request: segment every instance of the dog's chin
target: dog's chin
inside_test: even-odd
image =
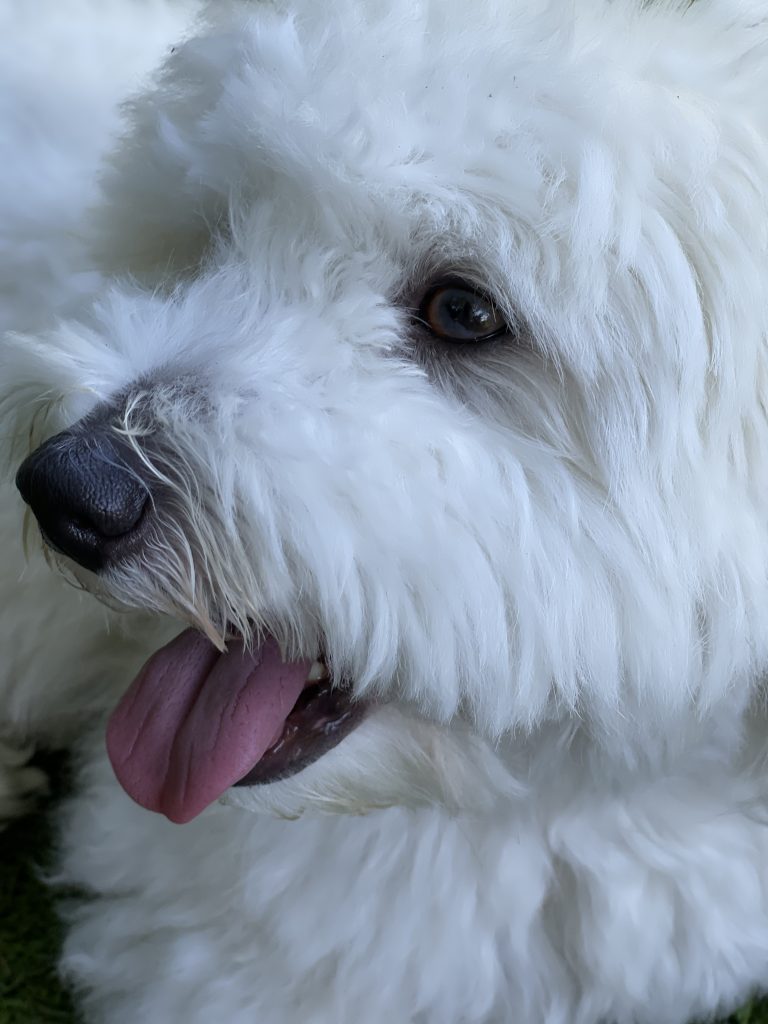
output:
[[[413,808],[438,805],[452,814],[462,812],[477,815],[493,814],[501,802],[519,799],[524,790],[493,745],[471,731],[464,722],[443,726],[425,721],[394,705],[378,707],[342,742],[292,777],[265,784],[231,787],[221,799],[224,803],[256,812],[292,819],[311,813],[363,814],[392,807]]]

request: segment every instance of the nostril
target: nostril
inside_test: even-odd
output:
[[[28,457],[19,469],[16,480],[19,491],[37,518],[42,534],[49,544],[85,567],[95,571],[119,560],[135,549],[151,502],[149,489],[131,463],[134,454],[110,433],[95,431],[87,432],[66,432],[53,438]]]
[[[120,538],[132,532],[140,522],[149,503],[148,495],[137,493],[135,498],[119,506],[117,510],[113,507],[108,509],[95,508],[89,512],[73,513],[68,516],[69,524],[73,529],[85,532],[90,531],[107,540]]]
[[[131,532],[141,520],[149,501],[149,494],[145,485],[133,478],[129,472],[111,467],[106,471],[97,466],[95,484],[92,479],[84,494],[79,495],[71,507],[71,521],[82,528],[92,530],[106,539],[123,537]]]

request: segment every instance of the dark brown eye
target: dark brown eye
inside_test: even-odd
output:
[[[477,342],[487,340],[505,332],[507,328],[504,318],[491,300],[462,281],[452,281],[436,285],[428,290],[421,304],[419,318],[437,338],[457,342]]]

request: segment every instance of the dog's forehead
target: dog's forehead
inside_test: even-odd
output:
[[[220,190],[220,155],[226,153],[227,187],[232,188],[233,157],[241,167],[241,177],[264,195],[288,194],[293,183],[299,211],[310,201],[343,205],[375,196],[383,203],[418,202],[422,195],[434,204],[459,190],[478,199],[504,197],[521,211],[533,216],[550,166],[549,180],[573,154],[573,141],[597,126],[599,115],[584,117],[585,108],[599,101],[599,89],[589,98],[580,95],[581,78],[573,72],[573,47],[558,36],[556,20],[546,28],[551,41],[528,47],[532,27],[521,22],[501,37],[500,24],[515,18],[510,9],[480,4],[471,24],[453,3],[394,3],[384,11],[373,5],[336,4],[322,12],[299,3],[289,15],[269,6],[221,32],[194,41],[175,58],[180,83],[193,79],[204,94],[218,98],[201,120],[209,161],[195,171]]]
[[[394,315],[410,301],[417,307],[425,286],[440,272],[466,276],[497,298],[511,319],[535,326],[539,339],[557,339],[558,355],[591,372],[618,356],[612,333],[595,331],[596,314],[617,319],[639,308],[632,277],[614,272],[645,260],[655,273],[656,252],[643,225],[666,216],[664,204],[690,201],[685,146],[698,152],[683,107],[676,93],[626,88],[627,71],[610,61],[611,32],[596,35],[594,46],[563,30],[553,4],[523,20],[516,5],[485,3],[469,23],[451,0],[394,0],[386,9],[340,1],[322,10],[298,5],[293,15],[267,4],[178,48],[167,66],[165,83],[137,112],[136,160],[116,161],[117,173],[108,190],[121,206],[128,242],[151,267],[166,267],[180,252],[184,266],[204,271],[183,276],[180,300],[146,314],[164,360],[178,347],[188,363],[193,347],[209,363],[212,337],[218,354],[237,351],[238,374],[242,369],[242,338],[252,339],[314,337],[302,360],[334,351],[318,339],[356,338],[367,351],[367,338],[392,333],[392,323],[369,331],[367,311],[389,306]],[[160,161],[158,182],[169,190],[163,207],[148,193],[148,215],[136,226],[136,187],[143,187],[146,157]],[[110,312],[108,334],[133,353],[137,301],[129,299],[130,314]],[[682,285],[676,277],[661,298],[670,305],[664,323],[675,320]],[[143,345],[130,370],[156,363],[155,347]],[[208,262],[212,234],[217,257]]]
[[[292,230],[306,239],[318,237],[317,224],[355,247],[371,228],[387,233],[395,247],[429,235],[445,248],[488,233],[488,221],[499,217],[535,238],[572,238],[581,249],[605,250],[606,235],[616,234],[620,246],[637,244],[635,206],[612,206],[601,192],[634,191],[655,174],[653,154],[664,131],[663,118],[644,116],[642,93],[635,97],[631,122],[622,103],[627,87],[610,56],[611,32],[589,33],[588,17],[580,13],[579,30],[564,10],[556,17],[552,5],[526,7],[525,18],[517,5],[473,4],[471,19],[451,1],[394,2],[385,6],[338,3],[320,8],[293,2],[289,13],[267,4],[181,49],[169,66],[172,82],[192,106],[197,88],[203,108],[191,141],[194,176],[222,198],[235,192],[238,217],[244,209],[240,187],[248,188],[250,202],[288,238]],[[667,151],[676,140],[664,139]]]
[[[119,256],[106,238],[108,266],[141,275],[145,267],[193,266],[210,237],[210,227],[232,226],[252,249],[253,266],[284,266],[293,252],[404,258],[412,266],[426,262],[425,247],[441,252],[446,263],[460,263],[468,251],[487,249],[486,265],[500,270],[499,247],[532,265],[543,248],[550,278],[568,263],[602,262],[612,245],[628,263],[641,245],[639,212],[660,202],[655,179],[685,176],[686,161],[670,157],[691,135],[675,122],[686,116],[676,95],[627,88],[627,70],[610,58],[617,33],[589,31],[588,18],[579,6],[579,33],[569,4],[516,5],[487,2],[472,6],[471,18],[451,0],[396,0],[386,5],[337,2],[320,8],[299,0],[286,12],[277,4],[242,5],[230,20],[214,15],[215,27],[175,49],[156,90],[131,109],[134,130],[105,176],[107,233],[120,209],[122,236]],[[591,273],[573,289],[576,299],[595,287]],[[521,280],[520,268],[508,266],[508,279]],[[137,195],[147,209],[137,222]],[[169,193],[165,202],[156,202],[160,186]]]

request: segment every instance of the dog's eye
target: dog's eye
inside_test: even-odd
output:
[[[484,341],[506,332],[507,326],[503,316],[492,301],[467,283],[460,281],[449,281],[432,286],[426,293],[419,310],[419,319],[437,338],[457,342],[475,342]]]

